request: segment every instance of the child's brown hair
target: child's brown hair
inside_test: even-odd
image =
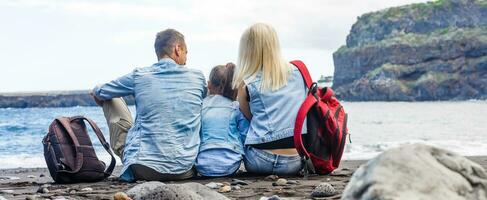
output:
[[[235,64],[231,63],[227,63],[226,65],[219,65],[214,67],[210,73],[209,79],[210,83],[212,86],[212,88],[210,88],[210,94],[218,94],[223,96],[232,100],[236,100],[237,92],[236,90],[232,88],[232,84],[235,67]]]

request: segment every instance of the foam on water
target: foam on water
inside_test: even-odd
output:
[[[453,140],[435,141],[413,140],[408,141],[392,142],[381,142],[370,144],[347,144],[343,158],[345,160],[356,160],[369,159],[374,157],[384,151],[393,148],[398,147],[404,144],[411,144],[418,143],[425,144],[449,150],[464,156],[483,156],[487,155],[487,141],[463,141]]]
[[[20,154],[16,155],[0,155],[0,159],[2,162],[1,166],[0,164],[0,169],[21,168],[30,168],[47,167],[44,158],[43,154]],[[111,158],[109,154],[105,152],[101,152],[101,150],[100,149],[97,153],[98,158],[102,161],[108,166],[110,164]],[[121,163],[120,159],[116,156],[115,155],[116,163],[117,165],[121,165]]]
[[[386,150],[403,144],[414,143],[424,143],[453,151],[466,156],[487,155],[487,101],[464,101],[460,102],[417,102],[413,103],[401,102],[345,102],[344,106],[349,115],[349,130],[351,134],[352,143],[347,144],[344,155],[344,159],[369,159]],[[108,140],[108,129],[100,107],[73,107],[71,108],[54,108],[0,109],[0,159],[1,163],[0,168],[33,167],[45,167],[41,140],[45,134],[50,123],[56,116],[65,116],[84,115],[93,119],[100,127]],[[101,146],[93,133],[89,133],[99,156],[106,164],[110,161],[109,156]],[[119,159],[116,164],[121,164]]]

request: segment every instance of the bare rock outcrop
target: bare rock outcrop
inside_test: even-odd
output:
[[[384,200],[388,199],[401,200],[413,200],[417,199],[426,200],[446,199],[453,200],[487,200],[487,172],[480,165],[452,152],[430,146],[419,144],[412,145],[405,145],[398,148],[387,151],[372,159],[358,169],[352,177],[343,194],[342,199],[347,200]]]
[[[333,55],[335,68],[333,87],[338,97],[345,100],[354,101],[409,101],[487,99],[487,0],[438,0],[432,2],[415,4],[387,9],[362,15],[353,26],[347,38],[347,44],[338,49]]]

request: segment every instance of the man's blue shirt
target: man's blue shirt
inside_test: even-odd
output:
[[[138,68],[131,73],[103,85],[94,88],[94,95],[101,100],[108,100],[113,98],[131,95],[135,96],[136,112],[136,118],[133,126],[128,132],[124,150],[122,176],[122,180],[131,181],[135,178],[128,167],[133,164],[140,164],[151,168],[161,173],[172,174],[178,174],[185,173],[193,167],[198,151],[200,142],[201,112],[203,99],[206,95],[206,82],[203,74],[198,70],[186,68],[175,63],[172,59],[167,58],[161,60],[150,67]]]

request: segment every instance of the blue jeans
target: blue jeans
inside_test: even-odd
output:
[[[279,155],[268,152],[264,150],[257,149],[246,145],[245,150],[244,161],[245,167],[248,172],[262,174],[290,175],[295,175],[299,173],[303,166],[301,159],[299,155],[294,156],[284,155]]]
[[[215,177],[228,176],[234,174],[239,168],[241,164],[242,156],[241,154],[227,149],[209,149],[199,153],[195,165],[196,169],[200,175],[208,177]]]

